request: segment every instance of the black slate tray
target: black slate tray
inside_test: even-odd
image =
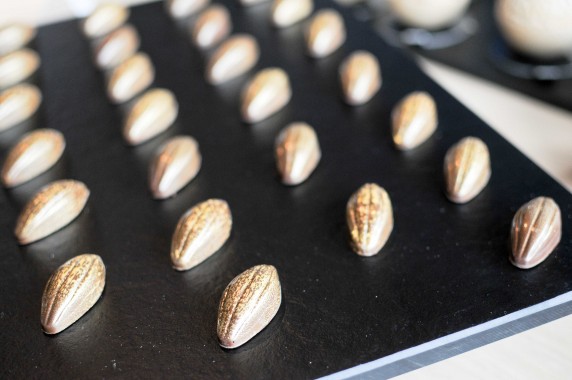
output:
[[[106,100],[103,77],[92,65],[88,43],[80,34],[76,20],[41,27],[36,44],[42,59],[40,79],[45,98],[38,125],[62,130],[69,144],[63,161],[54,171],[18,189],[0,192],[0,350],[2,378],[97,378],[117,376],[133,378],[185,377],[204,378],[310,378],[330,374],[474,326],[572,290],[572,200],[569,193],[426,76],[399,51],[384,44],[370,30],[343,11],[349,31],[347,44],[331,57],[317,62],[305,57],[301,25],[275,31],[268,23],[268,5],[244,10],[231,0],[224,2],[232,11],[236,31],[255,34],[263,52],[258,68],[280,65],[291,75],[294,97],[287,108],[267,121],[249,127],[239,121],[237,94],[245,78],[217,88],[205,84],[203,56],[186,41],[158,3],[133,8],[131,20],[142,36],[142,50],[150,55],[157,69],[156,85],[174,90],[181,106],[179,118],[167,135],[190,134],[199,141],[204,160],[200,174],[176,198],[154,202],[147,189],[147,165],[152,152],[168,135],[135,149],[122,143],[120,111]],[[284,302],[277,316],[263,332],[241,348],[230,351],[219,348],[216,337],[216,314],[221,293],[230,280],[248,267],[263,263],[274,264],[280,273]],[[39,322],[41,293],[49,274],[70,257],[86,252],[100,253],[107,267],[107,285],[101,300],[82,319],[57,336],[43,335]],[[171,269],[169,257],[170,237],[181,214],[193,205],[212,196],[227,199],[234,215],[234,232],[222,251],[191,271],[182,274]],[[11,233],[23,201],[52,178],[74,178],[85,182],[93,192],[86,209],[74,223],[47,239],[25,247],[18,246]],[[553,197],[563,209],[563,240],[551,257],[535,270],[521,271],[507,261],[511,217],[523,203],[540,194]],[[353,191],[369,180],[386,187],[394,203],[395,229],[385,249],[374,258],[361,258],[350,251],[345,223],[345,203]],[[474,201],[462,206],[448,202],[442,192],[442,159],[448,147],[466,135],[480,136],[491,149],[493,175],[489,185]],[[273,141],[279,130],[290,121],[305,120],[316,128],[323,150],[323,160],[308,182],[293,188],[280,185],[274,168]],[[389,126],[390,110],[399,99],[414,89],[430,91],[439,105],[440,130],[421,148],[405,154],[393,149]],[[367,105],[353,109],[341,103],[337,66],[350,51],[365,48],[379,57],[384,75],[383,90]],[[3,152],[21,130],[0,135]],[[319,7],[331,4],[318,0]]]
[[[530,64],[527,60],[512,54],[500,34],[493,16],[494,0],[474,0],[466,16],[475,20],[478,26],[476,32],[464,41],[456,45],[440,49],[427,50],[419,47],[412,47],[411,50],[426,57],[453,67],[543,101],[563,108],[572,111],[572,79],[552,80],[542,80],[528,79],[511,75],[503,67],[526,64]],[[357,9],[359,15],[371,20],[379,31],[383,34],[387,18],[386,9],[382,5],[373,13],[368,13],[362,8]],[[540,78],[551,77],[552,73],[544,70],[538,72]],[[508,70],[521,70],[516,68]]]

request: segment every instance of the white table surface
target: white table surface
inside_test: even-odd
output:
[[[429,75],[571,192],[572,188],[572,113],[547,104],[448,67],[425,59],[419,59],[420,66]],[[400,380],[427,379],[572,379],[572,314],[527,331],[400,376]],[[18,21],[39,25],[83,15],[91,9],[98,0],[0,0],[0,24]],[[150,0],[115,0],[125,4],[143,3]]]

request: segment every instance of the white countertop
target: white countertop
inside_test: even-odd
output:
[[[419,59],[421,67],[429,75],[572,193],[572,113],[453,69],[424,59]],[[420,369],[401,376],[400,379],[521,379],[563,379],[572,377],[572,315],[527,331]],[[87,13],[97,0],[1,0],[0,5],[0,24],[17,21],[33,24],[44,24]],[[120,0],[126,4],[142,3],[150,0]]]

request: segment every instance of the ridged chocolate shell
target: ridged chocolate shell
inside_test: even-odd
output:
[[[198,265],[220,250],[230,236],[232,227],[232,217],[230,209],[226,201],[218,199],[210,199],[198,204],[189,210],[181,217],[179,221],[172,239],[171,250],[170,254],[174,269],[181,271],[188,270]]]
[[[347,204],[346,211],[346,218],[351,240],[351,246],[355,253],[361,256],[371,256],[377,254],[383,247],[386,243],[393,229],[394,224],[392,204],[388,193],[381,187],[373,183],[368,183],[359,188],[350,198]]]
[[[335,52],[346,41],[346,30],[344,21],[341,15],[335,9],[324,9],[317,12],[312,18],[309,26],[306,32],[306,43],[308,54],[315,58],[323,58]]]
[[[241,111],[242,119],[248,123],[256,123],[269,117],[281,110],[290,101],[292,94],[290,83],[287,73],[283,70],[278,68],[269,68],[260,71],[246,84],[242,92],[241,101]]]
[[[446,188],[446,195],[452,202],[459,203],[464,203],[468,202],[477,196],[486,186],[491,176],[491,172],[489,150],[483,141],[474,137],[466,137],[450,148],[445,156],[444,169]]]
[[[36,29],[28,25],[15,23],[13,24],[8,24],[0,27],[0,56],[7,54],[20,49],[29,44],[36,34]]]
[[[150,165],[149,186],[154,198],[159,199],[165,199],[175,195],[179,191],[194,179],[201,167],[202,159],[197,141],[189,136],[177,136],[170,139],[159,148]]]
[[[10,150],[4,163],[1,174],[3,185],[8,188],[17,186],[29,181],[45,172],[55,165],[62,155],[66,146],[64,136],[59,132],[52,129],[38,129],[27,134],[19,140],[17,144]]]
[[[73,180],[60,180],[51,183],[42,188],[24,207],[18,219],[14,233],[20,244],[24,245],[29,244],[44,238],[52,234],[66,226],[79,216],[88,200],[90,193],[87,187],[82,182]]]
[[[129,9],[122,5],[118,4],[107,3],[99,5],[83,22],[82,29],[85,35],[89,38],[93,39],[101,37],[109,33],[118,28],[126,22],[129,16]]]
[[[107,89],[108,96],[113,103],[123,103],[130,100],[150,86],[154,80],[155,72],[153,64],[147,55],[143,53],[137,53],[122,63],[113,70],[109,79]]]
[[[135,54],[139,48],[140,44],[140,39],[138,33],[134,27],[130,25],[125,25],[112,32],[100,41],[94,48],[94,56],[96,65],[103,70],[111,69],[117,66]]]
[[[192,32],[192,40],[195,45],[202,49],[208,49],[216,45],[227,37],[230,33],[232,29],[232,23],[229,11],[223,5],[212,5],[201,13],[193,27]]]
[[[56,334],[64,330],[74,323],[90,310],[100,298],[105,286],[106,268],[100,256],[92,254],[82,254],[71,259],[58,268],[50,277],[45,287],[42,299],[41,312],[41,323],[45,334]]]
[[[219,343],[222,347],[231,349],[239,347],[251,339],[266,327],[274,317],[280,308],[282,295],[280,282],[276,268],[270,265],[258,265],[247,270],[236,277],[229,283],[222,296],[219,306],[217,325],[217,332]]]
[[[436,130],[438,121],[437,108],[434,100],[427,92],[413,92],[405,97],[394,109],[392,113],[392,136],[396,147],[401,150],[408,150],[413,149],[420,145],[430,138]]]
[[[123,136],[126,142],[131,145],[139,145],[157,136],[167,130],[177,118],[179,106],[174,94],[170,90],[156,88],[148,91],[136,100],[127,117],[123,129]]]
[[[316,133],[312,127],[305,123],[297,122],[299,123],[293,123],[283,129],[277,137],[275,147],[277,168],[281,176],[282,182],[287,185],[297,185],[303,182],[310,176],[317,166],[321,158],[321,151]]]
[[[27,84],[21,84],[10,88],[0,93],[0,132],[9,129],[26,120],[35,114],[41,103],[42,97],[40,90],[36,86]]]
[[[258,44],[255,38],[246,34],[238,34],[231,37],[219,46],[210,59],[207,65],[205,75],[208,82],[214,85],[222,84],[245,73],[254,67],[258,61],[260,54]]]
[[[355,106],[364,104],[370,101],[379,90],[382,84],[381,70],[377,58],[372,54],[366,51],[356,51],[347,57],[342,63],[340,67],[340,75],[341,85],[344,96],[345,102],[350,105]]]
[[[313,11],[314,7],[313,0],[274,0],[272,7],[272,22],[276,27],[281,28],[290,26],[308,17]]]
[[[22,49],[0,57],[0,88],[7,88],[23,81],[27,79],[35,73],[40,65],[40,57],[35,51],[28,49]]]
[[[560,208],[552,198],[544,197],[537,197],[524,205],[518,210],[513,219],[512,224],[511,235],[512,251],[510,256],[510,260],[512,264],[522,269],[528,269],[536,266],[543,262],[554,250],[560,242],[562,233],[562,221]]]

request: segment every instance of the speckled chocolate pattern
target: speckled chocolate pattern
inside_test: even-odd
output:
[[[84,315],[99,299],[105,286],[106,269],[100,256],[92,254],[82,254],[69,260],[56,270],[49,279],[43,292],[41,311],[41,322],[43,330],[48,334],[56,334],[64,330]]]
[[[385,189],[374,183],[368,183],[359,188],[351,197],[347,203],[346,212],[346,217],[350,235],[350,240],[352,248],[356,253],[362,256],[371,256],[377,254],[383,247],[387,241],[392,231],[394,222],[393,217],[393,213],[391,201]]]
[[[220,345],[225,348],[236,348],[245,343],[261,331],[274,317],[278,311],[282,298],[280,282],[276,268],[270,265],[258,265],[247,270],[236,277],[231,281],[225,290],[220,301],[217,324],[217,333]]]
[[[178,270],[188,270],[203,262],[219,250],[229,238],[232,227],[232,217],[230,209],[226,201],[218,199],[211,199],[202,202],[187,211],[180,219],[173,236],[171,246],[171,258],[174,268]]]

